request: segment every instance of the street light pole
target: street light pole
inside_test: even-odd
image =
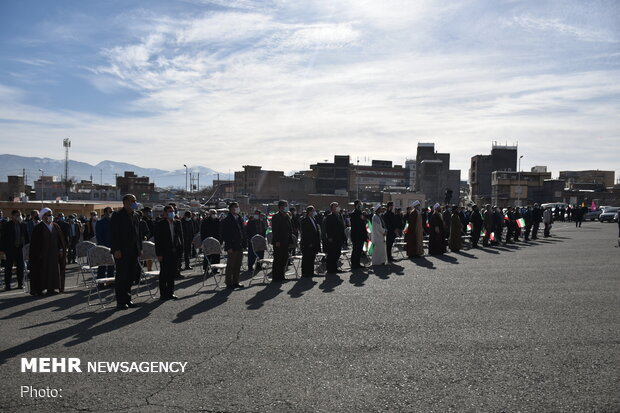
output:
[[[184,166],[186,170],[186,184],[185,189],[187,193],[188,190],[188,168],[186,164],[184,164]]]
[[[517,190],[518,188],[517,195],[517,206],[519,207],[521,206],[520,201],[521,186],[520,175],[521,169],[520,165],[521,161],[521,158],[523,158],[523,156],[522,154],[519,158],[518,163],[518,185]]]
[[[41,194],[40,198],[42,205],[43,203],[43,180],[42,180],[44,172],[43,169],[39,169],[39,172],[41,172],[40,178]]]

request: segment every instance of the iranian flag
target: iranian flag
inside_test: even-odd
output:
[[[407,234],[408,232],[408,227],[409,225],[407,221],[405,224],[405,226],[403,232],[403,234]]]
[[[525,227],[525,222],[523,218],[519,218],[518,220],[517,218],[517,224],[519,228],[521,228]]]
[[[467,232],[472,232],[473,227],[471,223],[470,222],[467,226]]]
[[[374,248],[374,244],[369,240],[364,243],[363,250],[365,252],[369,255],[372,255]]]
[[[490,236],[490,240],[493,241],[495,241],[495,236],[493,231]]]

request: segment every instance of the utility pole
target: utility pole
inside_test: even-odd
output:
[[[68,175],[69,153],[69,148],[71,147],[71,143],[70,139],[67,138],[63,140],[63,146],[65,149],[65,187],[66,191],[65,191],[68,201],[69,191],[69,180]]]
[[[523,156],[522,154],[519,158],[518,163],[518,177],[517,196],[517,206],[519,207],[521,206],[520,202],[521,186],[520,176],[521,170],[520,164],[521,162],[521,158],[523,158]]]

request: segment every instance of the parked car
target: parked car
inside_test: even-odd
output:
[[[589,211],[584,214],[583,219],[585,221],[589,220],[593,221],[597,219],[602,212],[602,210],[601,209],[597,209],[593,211]]]
[[[606,222],[604,221],[614,222],[614,219],[618,212],[620,208],[616,207],[607,207],[599,216],[598,218],[600,222]]]

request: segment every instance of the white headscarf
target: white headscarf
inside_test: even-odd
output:
[[[434,203],[433,210],[436,210],[440,208],[442,206],[438,203],[436,203],[435,205]]]
[[[50,208],[44,207],[46,208],[41,209],[39,213],[39,217],[41,218],[48,212],[52,213],[53,214],[52,210]]]
[[[420,201],[419,200],[417,200],[415,201],[411,204],[412,209],[413,208],[414,208],[420,205]]]

